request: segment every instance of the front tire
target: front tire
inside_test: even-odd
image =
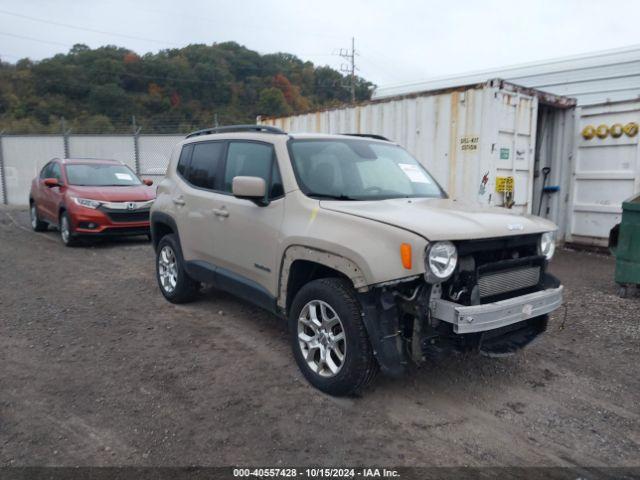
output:
[[[189,277],[184,268],[184,261],[178,239],[175,234],[168,234],[161,238],[156,251],[156,275],[159,287],[164,297],[172,303],[178,304],[190,302],[196,298],[200,283]]]
[[[362,318],[361,308],[352,286],[347,280],[338,278],[325,278],[312,281],[300,290],[293,301],[289,317],[289,330],[295,359],[304,376],[313,386],[326,393],[337,396],[351,395],[360,392],[375,377],[378,367]]]
[[[64,245],[70,247],[77,245],[77,238],[73,232],[71,224],[71,219],[66,211],[61,214],[60,219],[59,227],[61,239]]]
[[[37,232],[47,231],[48,225],[46,222],[40,220],[38,215],[37,208],[35,202],[31,202],[30,207],[30,216],[32,229]]]

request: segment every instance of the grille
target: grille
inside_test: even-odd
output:
[[[116,222],[140,222],[149,220],[150,210],[145,208],[144,210],[130,211],[103,211],[109,217],[111,221]]]
[[[533,266],[529,267],[523,267],[491,273],[483,274],[478,280],[479,292],[481,298],[488,297],[518,290],[534,286],[538,284],[540,278],[541,270],[540,266]]]

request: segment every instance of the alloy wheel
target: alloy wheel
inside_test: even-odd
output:
[[[70,236],[70,227],[68,219],[66,215],[63,215],[61,221],[60,232],[61,230],[61,236],[62,240],[65,244],[69,242]]]
[[[306,363],[312,371],[323,377],[332,377],[338,374],[344,364],[346,356],[346,343],[345,330],[339,317],[333,308],[328,304],[320,300],[312,300],[304,306],[298,319],[298,337],[299,345]]]
[[[169,245],[165,245],[161,250],[158,256],[158,274],[162,288],[169,294],[175,290],[178,278],[177,267],[177,261],[175,253]]]
[[[30,212],[31,222],[32,228],[35,230],[37,228],[38,224],[37,212],[35,204],[32,204],[31,207]]]

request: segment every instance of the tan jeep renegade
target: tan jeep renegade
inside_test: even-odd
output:
[[[563,286],[545,270],[554,252],[554,224],[534,216],[519,216],[505,209],[467,205],[451,200],[428,172],[405,149],[379,136],[288,134],[273,127],[252,125],[227,127],[193,132],[175,148],[165,179],[160,183],[151,214],[151,227],[156,254],[157,278],[162,294],[174,304],[193,300],[202,283],[214,285],[288,320],[294,357],[306,378],[317,388],[334,395],[347,395],[365,387],[379,369],[390,375],[402,375],[409,363],[455,351],[475,351],[488,355],[507,355],[523,347],[545,330],[549,313],[561,306]]]

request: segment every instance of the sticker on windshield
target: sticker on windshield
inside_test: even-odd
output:
[[[115,175],[119,180],[126,180],[130,181],[134,179],[132,177],[130,174],[126,173],[122,173],[116,172]]]
[[[425,173],[418,165],[410,164],[399,163],[398,165],[411,182],[420,183],[431,184],[431,182]]]

